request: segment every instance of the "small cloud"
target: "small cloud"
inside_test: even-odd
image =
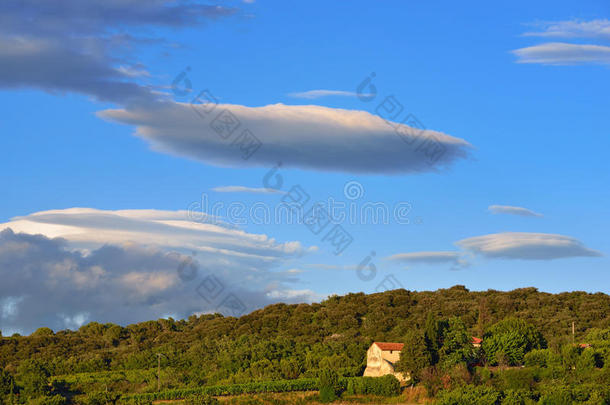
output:
[[[426,264],[431,265],[449,263],[453,265],[452,269],[462,268],[468,266],[468,262],[463,257],[463,253],[454,251],[423,251],[421,252],[399,253],[386,258],[386,260],[397,261],[410,264]]]
[[[610,39],[610,20],[606,19],[595,19],[597,20],[585,21],[573,20],[553,22],[545,22],[533,24],[543,30],[538,32],[526,32],[524,36],[544,37],[559,38],[591,38]]]
[[[554,65],[573,65],[596,64],[610,64],[610,47],[606,46],[597,45],[562,43],[547,43],[519,49],[512,51],[519,59],[515,62],[520,63]]]
[[[327,297],[326,295],[316,293],[312,290],[308,289],[297,290],[293,289],[276,289],[268,291],[266,295],[269,299],[276,300],[289,300],[301,302],[317,302],[321,301]]]
[[[533,260],[549,260],[572,257],[598,257],[603,255],[599,252],[585,247],[583,243],[572,237],[554,234],[515,232],[506,232],[467,238],[456,242],[457,245],[473,253],[489,258]]]
[[[487,208],[493,214],[509,214],[523,216],[539,217],[543,217],[543,215],[523,207],[502,205],[492,205]]]
[[[337,265],[318,263],[315,263],[311,264],[307,264],[304,266],[311,268],[323,270],[356,270],[358,266],[354,265]]]
[[[356,97],[358,93],[350,91],[332,90],[319,89],[317,90],[312,90],[303,92],[299,92],[289,93],[288,95],[295,98],[314,99],[331,96],[339,96]]]
[[[275,189],[271,188],[257,188],[242,186],[221,186],[215,187],[212,190],[216,192],[227,193],[245,193],[268,194],[275,194],[279,193],[281,194],[285,193],[280,190]]]

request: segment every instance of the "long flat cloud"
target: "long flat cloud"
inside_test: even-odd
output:
[[[307,91],[290,93],[289,96],[296,98],[310,99],[314,99],[331,96],[337,96],[356,97],[357,93],[353,91],[335,90],[320,89],[316,90],[311,90]]]
[[[266,188],[262,187],[258,188],[257,187],[237,186],[219,186],[211,189],[216,192],[225,193],[241,193],[264,194],[276,194],[280,191],[272,188]]]
[[[460,247],[479,255],[490,258],[536,260],[549,260],[573,257],[594,257],[603,256],[600,252],[587,248],[583,243],[572,237],[556,234],[513,232],[506,232],[473,237],[461,240],[455,243]]]
[[[388,260],[397,261],[408,263],[422,263],[426,264],[449,263],[457,263],[460,259],[463,253],[452,251],[425,251],[423,252],[419,252],[401,253],[393,255],[387,258]]]
[[[9,89],[32,88],[54,93],[74,92],[89,95],[100,100],[123,104],[146,101],[157,98],[154,91],[140,80],[146,73],[144,67],[137,64],[136,50],[146,44],[164,44],[162,39],[131,35],[152,28],[178,28],[199,25],[216,18],[234,14],[234,9],[197,2],[164,0],[141,0],[125,1],[89,0],[85,3],[79,0],[67,0],[59,2],[51,2],[43,0],[3,0],[0,4],[0,87]]]
[[[380,117],[367,112],[308,105],[295,106],[279,104],[257,107],[226,104],[222,105],[204,104],[203,108],[199,105],[169,102],[155,104],[145,108],[119,109],[106,110],[99,113],[102,118],[130,125],[136,125],[136,135],[150,142],[155,150],[198,160],[210,164],[222,166],[245,167],[257,166],[271,167],[280,162],[286,167],[359,173],[401,174],[433,171],[449,166],[459,159],[467,157],[471,146],[464,140],[431,130],[419,131],[402,124],[389,123]],[[253,140],[252,136],[256,137],[259,147],[255,150],[242,147],[245,139]],[[401,135],[396,132],[395,126],[402,130]]]
[[[502,205],[492,205],[488,207],[489,211],[494,214],[508,214],[522,216],[538,217],[542,217],[543,215],[523,207]]]
[[[591,64],[610,64],[610,47],[601,45],[577,44],[555,42],[553,43],[547,43],[519,49],[512,51],[518,58],[517,63],[531,63],[553,65],[568,65]]]
[[[294,273],[275,271],[308,251],[298,242],[278,242],[265,235],[253,234],[215,224],[192,222],[183,211],[134,210],[110,211],[80,208],[75,209],[47,211],[16,218],[0,227],[0,298],[0,329],[28,331],[40,326],[49,326],[55,329],[79,327],[78,323],[91,320],[124,324],[167,316],[184,317],[196,312],[222,312],[231,316],[235,309],[224,301],[233,297],[243,304],[243,313],[282,299],[297,303],[319,298],[316,294],[293,288],[298,279]]]

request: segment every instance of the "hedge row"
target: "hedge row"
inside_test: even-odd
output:
[[[260,382],[253,382],[241,384],[218,386],[208,386],[190,389],[178,389],[152,393],[135,394],[124,396],[120,400],[126,402],[142,400],[169,400],[182,399],[195,394],[200,394],[218,396],[234,395],[252,393],[282,392],[299,391],[310,391],[318,389],[318,379],[296,379],[294,380],[283,380]]]
[[[365,395],[392,396],[400,395],[400,382],[392,375],[386,375],[381,377],[359,377],[347,379],[347,393],[351,395]]]

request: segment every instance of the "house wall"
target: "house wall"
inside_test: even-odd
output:
[[[373,377],[379,377],[388,374],[394,375],[399,381],[403,382],[408,380],[411,378],[400,373],[395,372],[394,365],[400,358],[400,351],[393,351],[391,354],[390,351],[382,351],[378,346],[373,344],[367,351],[367,366],[363,375]]]

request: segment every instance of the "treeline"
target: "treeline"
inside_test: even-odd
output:
[[[19,386],[23,386],[26,365],[33,361],[55,385],[51,391],[67,395],[96,391],[119,392],[151,392],[156,390],[157,353],[161,353],[161,390],[184,389],[262,381],[317,378],[321,370],[330,369],[345,377],[362,375],[366,362],[366,351],[373,341],[423,342],[423,346],[409,343],[405,347],[427,349],[414,375],[421,372],[442,380],[445,370],[462,363],[473,379],[477,365],[521,365],[532,350],[545,350],[560,354],[572,340],[571,323],[576,323],[575,343],[588,343],[592,333],[610,328],[610,296],[601,293],[593,294],[582,292],[555,294],[542,293],[533,288],[519,289],[508,292],[493,291],[471,292],[461,285],[432,292],[397,290],[368,295],[360,293],[332,297],[319,304],[272,305],[239,318],[225,317],[219,314],[192,316],[185,320],[162,319],[125,326],[91,323],[83,326],[77,331],[53,331],[44,327],[27,336],[4,337],[0,341],[0,368]],[[519,329],[518,345],[514,347],[506,343],[506,331]],[[471,353],[470,336],[483,337],[483,346],[479,352]],[[449,388],[440,383],[438,391]]]

